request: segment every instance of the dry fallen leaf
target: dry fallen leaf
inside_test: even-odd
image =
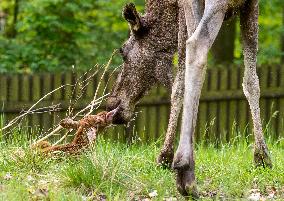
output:
[[[87,197],[83,195],[82,197],[81,195],[82,201],[87,201]]]
[[[48,190],[44,188],[41,188],[37,189],[34,193],[34,195],[41,197],[42,196],[47,197],[48,195]]]
[[[27,176],[27,181],[34,181],[35,179],[30,175]]]
[[[41,179],[41,180],[38,181],[38,185],[43,186],[47,185],[49,182],[49,181]]]
[[[136,197],[132,200],[139,201],[150,201],[151,199],[144,195],[136,195]]]
[[[107,196],[103,194],[99,194],[101,195],[98,195],[99,199],[99,201],[106,201],[107,200]]]
[[[177,198],[175,197],[167,197],[169,198],[165,198],[162,200],[167,201],[177,201]]]
[[[4,191],[4,185],[0,185],[0,192]]]
[[[154,190],[148,194],[150,198],[152,198],[158,196],[157,190]]]
[[[151,201],[151,199],[149,198],[145,198],[140,201]]]
[[[19,149],[16,149],[13,153],[14,156],[18,158],[24,158],[25,156],[25,151],[21,148],[17,148]]]
[[[268,194],[267,198],[270,199],[274,199],[276,195],[277,191],[275,187],[273,186],[268,186],[266,189],[266,190]]]
[[[6,173],[6,175],[4,177],[5,180],[11,180],[13,178],[11,174],[12,173],[7,172],[9,173]]]
[[[248,198],[248,200],[253,201],[259,201],[261,198],[261,194],[259,193],[254,193],[250,194],[250,196]]]
[[[275,195],[274,193],[270,193],[267,197],[269,199],[274,199]]]
[[[32,195],[32,200],[41,200],[47,197],[48,197],[48,189],[43,188],[39,188],[35,190],[36,189],[30,188],[28,189],[29,193],[33,194]]]

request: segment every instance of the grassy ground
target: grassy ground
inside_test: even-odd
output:
[[[136,144],[129,146],[122,144],[108,142],[100,139],[95,146],[79,156],[68,156],[53,158],[46,158],[29,150],[24,146],[0,144],[0,199],[5,200],[90,200],[149,200],[152,196],[154,200],[184,200],[175,189],[174,173],[156,166],[155,159],[159,150],[155,144],[143,145]],[[252,145],[225,146],[216,150],[213,146],[196,146],[196,174],[200,196],[205,200],[238,200],[260,195],[266,198],[273,195],[274,199],[284,200],[284,151],[279,145],[269,143],[269,148],[272,153],[274,165],[273,169],[254,169],[252,161]]]

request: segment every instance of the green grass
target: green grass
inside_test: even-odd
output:
[[[175,189],[175,176],[172,171],[163,169],[156,166],[155,159],[160,149],[155,144],[147,145],[136,144],[129,146],[124,144],[106,141],[100,138],[95,147],[78,156],[68,156],[57,158],[46,158],[29,150],[27,146],[0,144],[0,200],[69,200],[99,200],[105,197],[109,200],[141,200],[147,196],[156,189],[158,196],[153,200],[162,200],[166,198],[177,198],[177,200],[184,200]],[[218,199],[237,200],[248,197],[250,189],[259,189],[263,196],[267,196],[272,189],[277,189],[276,197],[279,201],[284,199],[284,152],[280,145],[269,143],[269,147],[272,154],[274,165],[272,169],[254,168],[252,161],[252,146],[244,144],[226,146],[216,149],[212,146],[196,146],[196,173],[199,193],[204,200]],[[12,174],[10,179],[6,173]]]

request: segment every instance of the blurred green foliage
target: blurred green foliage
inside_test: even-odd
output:
[[[128,28],[127,23],[121,18],[121,10],[124,4],[128,2],[127,0],[75,0],[71,1],[65,0],[1,0],[0,4],[0,8],[6,15],[6,23],[5,30],[0,33],[0,72],[24,72],[47,71],[60,71],[69,69],[73,66],[79,69],[86,69],[91,67],[98,63],[102,64],[106,62],[115,48],[119,48],[128,35]],[[280,41],[281,35],[284,31],[282,19],[283,11],[283,0],[267,1],[261,0],[260,23],[260,40],[259,63],[264,64],[279,63],[281,54]],[[236,62],[240,60],[242,56],[239,40],[237,36],[235,52]],[[135,2],[139,11],[143,12],[144,0],[136,0]],[[119,57],[116,57],[114,63],[116,66],[121,62]]]
[[[82,69],[89,68],[98,63],[106,63],[114,49],[119,47],[126,38],[128,33],[128,28],[127,23],[121,18],[121,10],[126,1],[104,0],[86,0],[82,1],[78,0],[71,1],[65,0],[35,0],[19,1],[19,10],[17,18],[17,22],[13,25],[13,14],[16,1],[5,0],[0,3],[1,8],[8,14],[5,32],[0,35],[0,72],[13,71],[20,71],[24,72],[37,71],[53,71],[69,69],[73,66]],[[15,38],[10,36],[11,26],[15,26],[16,32]],[[138,9],[143,8],[143,0],[136,2]],[[116,58],[115,63],[120,63],[119,58]]]
[[[281,36],[284,37],[284,5],[283,0],[274,0],[272,1],[260,0],[259,23],[259,43],[258,60],[258,64],[273,64],[280,63],[281,58],[284,54],[281,49]],[[237,26],[237,33],[238,31],[237,37],[235,41],[235,63],[239,64],[243,63],[242,50],[241,52],[240,31],[239,26]]]

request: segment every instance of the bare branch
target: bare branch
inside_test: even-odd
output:
[[[39,103],[47,97],[49,96],[60,89],[65,87],[68,86],[73,86],[69,84],[64,84],[66,85],[63,85],[53,90],[45,95],[41,98],[34,104],[24,113],[21,115],[20,115],[12,120],[5,126],[1,129],[0,128],[0,132],[2,132],[13,125],[14,124],[27,115],[30,114],[30,113],[35,106],[39,104]]]
[[[105,97],[106,97],[110,94],[104,94],[107,88],[110,78],[107,81],[106,85],[103,90],[102,96],[99,98],[97,98],[100,87],[103,79],[111,63],[114,56],[117,52],[117,50],[115,50],[112,54],[109,60],[104,69],[103,73],[100,78],[94,97],[90,104],[89,104],[84,108],[71,117],[69,118],[74,119],[89,109],[89,111],[88,113],[84,115],[84,117],[91,114],[94,110],[99,108],[101,104]],[[52,131],[42,138],[33,143],[34,144],[36,144],[42,141],[47,139],[51,136],[58,132],[63,128],[61,125],[57,125],[57,127]],[[82,87],[86,88],[85,87],[90,83],[90,79],[96,74],[97,74],[98,70],[96,72],[91,75],[91,76],[84,80],[79,83],[78,81],[76,82],[75,87],[79,84],[83,82]],[[59,144],[61,142],[67,137],[70,132],[71,131],[68,131],[56,142],[53,144],[55,145]],[[111,75],[113,75],[117,68],[116,68],[112,71]],[[77,100],[76,101],[82,96],[82,92],[81,94]],[[72,109],[70,108],[71,106],[69,108],[72,114]],[[82,76],[78,79],[80,79],[84,76]],[[75,90],[75,88],[73,91],[74,94]],[[87,73],[83,74],[86,75]]]

